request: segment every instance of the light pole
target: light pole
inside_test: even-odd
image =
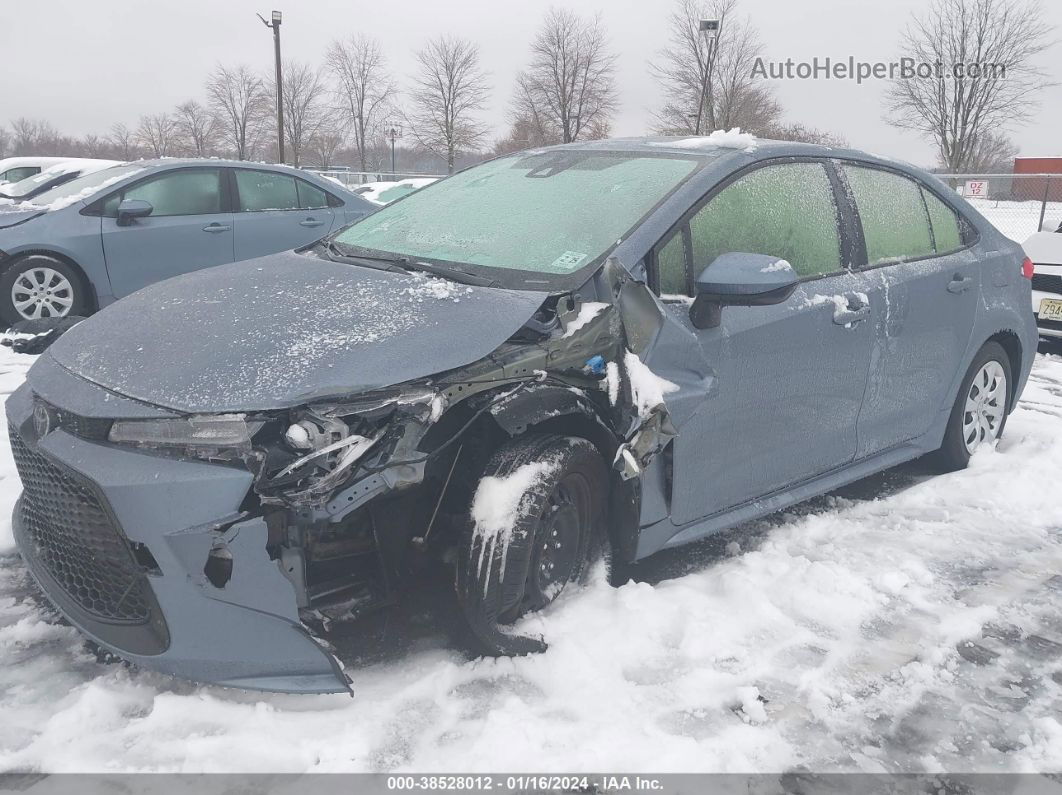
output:
[[[389,131],[388,136],[391,143],[391,164],[392,176],[396,175],[395,166],[395,154],[396,140],[400,134],[396,127],[392,126]]]
[[[280,28],[282,20],[282,11],[272,10],[271,21],[267,21],[261,14],[257,14],[260,20],[269,28],[273,30],[275,57],[275,68],[278,140],[278,154],[280,163],[285,163],[284,144],[283,98],[282,69],[280,35]]]
[[[706,96],[712,73],[719,32],[721,27],[721,19],[700,20],[699,29],[707,44],[705,69],[704,69],[695,125],[695,135],[701,135],[701,126]]]

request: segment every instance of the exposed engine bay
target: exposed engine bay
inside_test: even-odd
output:
[[[613,502],[630,512],[629,520],[611,523],[618,530],[637,527],[638,476],[675,434],[664,405],[641,406],[624,361],[655,335],[660,305],[618,265],[604,268],[603,282],[612,293],[606,301],[587,301],[570,294],[550,297],[523,327],[489,356],[467,366],[412,383],[344,400],[325,400],[288,410],[241,417],[249,432],[246,442],[214,450],[213,460],[239,462],[255,472],[254,488],[244,507],[247,515],[263,515],[269,527],[269,553],[295,587],[301,618],[310,628],[327,630],[335,621],[350,619],[397,599],[407,581],[425,566],[452,558],[452,549],[469,522],[468,505],[486,457],[501,439],[518,436],[530,427],[559,429],[591,440],[613,470]],[[238,563],[222,542],[212,548],[205,570],[213,586],[222,588]],[[618,537],[614,543],[631,555],[631,542]]]

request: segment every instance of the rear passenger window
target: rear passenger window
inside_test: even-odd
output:
[[[837,209],[826,170],[820,163],[789,163],[763,167],[739,178],[709,201],[689,222],[692,235],[694,276],[723,253],[736,252],[765,254],[787,260],[800,276],[814,276],[842,270]]]
[[[936,253],[941,254],[951,252],[962,248],[962,242],[960,228],[957,214],[942,201],[933,194],[923,188],[922,192],[929,214],[935,245]]]
[[[302,180],[297,180],[297,189],[300,209],[314,209],[323,208],[328,206],[327,195],[323,190]]]
[[[858,208],[866,244],[868,265],[877,265],[885,262],[919,258],[934,254],[927,212],[920,186],[912,180],[890,172],[846,164],[844,169]]]
[[[107,213],[113,215],[119,201],[127,199],[134,199],[148,201],[153,206],[152,217],[213,214],[221,211],[220,169],[181,169],[171,171],[137,184],[110,198],[105,206]]]
[[[0,176],[0,181],[12,182],[13,183],[37,174],[42,170],[38,167],[34,167],[16,167],[9,170]]]
[[[681,231],[679,231],[663,246],[657,251],[657,276],[659,293],[663,296],[673,295],[688,296],[688,287],[685,260],[685,249]]]
[[[235,173],[241,211],[287,210],[300,208],[295,178],[289,175],[271,172],[237,169]]]

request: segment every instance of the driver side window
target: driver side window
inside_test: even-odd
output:
[[[827,172],[821,163],[799,162],[765,166],[742,176],[721,191],[690,219],[695,276],[721,254],[735,252],[764,254],[787,260],[801,277],[817,276],[842,270],[837,209]]]
[[[145,200],[153,206],[152,217],[215,214],[221,212],[220,169],[209,168],[205,169],[181,169],[170,171],[135,184],[108,197],[103,206],[104,216],[115,217],[119,202],[126,199]]]

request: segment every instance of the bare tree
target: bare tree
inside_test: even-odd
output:
[[[206,88],[210,107],[217,121],[219,137],[232,149],[237,159],[246,160],[251,156],[257,143],[261,125],[268,112],[270,99],[263,80],[245,66],[229,67],[218,65],[207,81]]]
[[[11,150],[14,155],[38,155],[61,154],[62,147],[70,141],[62,138],[54,127],[48,121],[19,117],[11,122]]]
[[[759,135],[779,120],[781,109],[768,85],[757,81],[752,69],[763,48],[751,19],[737,17],[738,0],[679,0],[677,8],[670,17],[670,45],[659,52],[659,62],[649,67],[664,91],[666,101],[657,113],[659,131],[668,134],[693,134],[704,85],[703,130],[739,128]],[[716,18],[722,22],[716,43],[713,61],[709,70],[707,42],[699,30],[699,19]]]
[[[397,92],[397,85],[387,70],[385,58],[379,43],[376,39],[363,35],[357,35],[341,41],[333,41],[326,54],[326,66],[336,81],[338,98],[348,114],[352,129],[352,138],[362,172],[368,170],[368,147],[377,128],[385,114],[389,112],[392,101]]]
[[[171,153],[175,140],[175,126],[173,118],[164,112],[159,114],[145,115],[141,116],[135,134],[137,142],[148,150],[156,157],[165,157]]]
[[[108,139],[120,159],[127,161],[132,160],[135,156],[137,147],[135,134],[128,126],[123,123],[116,123],[112,126],[108,135]]]
[[[297,168],[300,164],[300,158],[306,143],[326,121],[328,109],[324,102],[328,88],[319,71],[304,63],[285,60],[283,68],[283,88],[284,134],[290,160]],[[275,78],[269,83],[269,91],[275,96]]]
[[[846,138],[838,134],[805,125],[801,123],[790,123],[775,123],[760,132],[763,137],[784,141],[789,141],[818,144],[834,148],[847,148],[849,144]]]
[[[347,141],[347,129],[342,120],[331,118],[328,122],[322,124],[314,135],[308,139],[305,149],[305,161],[317,167],[327,169],[337,164],[337,154]]]
[[[584,137],[594,123],[607,122],[617,105],[614,75],[616,56],[609,52],[604,29],[598,16],[587,21],[568,9],[551,8],[531,44],[531,63],[518,77],[514,104],[515,116],[529,121],[540,129],[543,139],[568,143]]]
[[[105,139],[96,134],[87,134],[82,139],[80,143],[80,148],[88,157],[95,158],[105,157],[111,148]]]
[[[896,126],[917,131],[934,141],[941,164],[951,172],[969,171],[978,146],[990,131],[1004,129],[1020,120],[1027,119],[1040,91],[1053,84],[1035,59],[1054,43],[1039,0],[934,0],[924,15],[916,16],[903,35],[900,57],[912,59],[916,75],[894,81],[887,93],[888,121]]]
[[[214,143],[216,127],[216,118],[206,107],[193,99],[177,105],[173,113],[174,131],[183,150],[198,157],[204,157],[212,151]]]
[[[483,109],[489,90],[484,73],[480,70],[478,47],[469,41],[451,37],[440,37],[429,42],[416,56],[420,68],[414,77],[411,95],[412,109],[407,118],[414,136],[423,147],[440,156],[445,156],[449,173],[453,172],[457,150],[476,147],[485,135],[485,128],[476,118],[476,113]]]
[[[1007,135],[994,131],[988,130],[975,140],[964,170],[973,173],[1009,173],[1013,171],[1014,159],[1019,155],[1019,149]]]
[[[6,157],[8,153],[11,143],[11,136],[8,130],[4,127],[0,126],[0,158]]]

